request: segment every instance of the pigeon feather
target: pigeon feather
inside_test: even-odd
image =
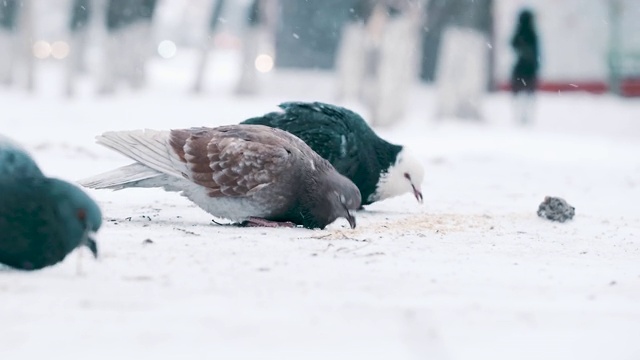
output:
[[[262,218],[270,221],[295,223],[310,228],[323,228],[338,217],[353,218],[349,211],[360,205],[360,193],[354,184],[336,171],[330,163],[317,154],[298,138],[284,131],[263,126],[251,125],[231,125],[214,128],[204,127],[166,131],[146,130],[108,132],[98,137],[98,142],[133,159],[137,163],[80,181],[81,185],[94,188],[160,187],[170,191],[178,191],[206,211],[215,216],[241,222],[251,218]]]
[[[281,111],[270,113],[243,121],[242,124],[264,125],[284,130],[298,137],[334,166],[338,172],[352,180],[358,187],[361,193],[364,205],[412,191],[418,200],[422,201],[421,185],[424,173],[423,167],[403,146],[392,144],[379,137],[358,114],[345,108],[323,103],[288,102],[280,105]]]

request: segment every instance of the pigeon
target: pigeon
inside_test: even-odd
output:
[[[263,116],[251,118],[241,123],[263,125],[281,129],[291,133],[300,138],[322,157],[326,159],[342,174],[354,182],[361,192],[363,206],[372,203],[411,192],[419,202],[423,202],[421,187],[424,175],[424,167],[404,146],[392,144],[380,138],[359,115],[345,108],[324,103],[287,102],[278,105],[283,111],[269,113]]]
[[[81,246],[86,246],[96,258],[98,253],[96,241],[92,238],[92,234],[98,231],[102,222],[102,215],[99,207],[91,198],[78,187],[62,180],[46,177],[41,171],[35,162],[23,148],[7,138],[0,136],[0,191],[2,195],[0,203],[0,263],[17,269],[28,270],[36,270],[59,263],[72,251]]]
[[[0,177],[42,177],[44,176],[39,167],[23,147],[10,139],[0,134]]]
[[[235,225],[273,227],[291,227],[300,225],[306,228],[324,228],[338,218],[346,218],[353,229],[356,225],[353,211],[360,206],[361,198],[358,188],[348,179],[337,172],[330,163],[322,158],[298,138],[282,130],[256,125],[228,125],[212,128],[202,127],[161,131],[148,129],[142,130],[109,132],[97,137],[97,142],[136,161],[132,164],[80,181],[83,186],[96,189],[153,188],[159,187],[169,191],[179,192],[214,217],[224,218],[234,221]]]

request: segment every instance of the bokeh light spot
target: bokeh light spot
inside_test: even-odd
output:
[[[258,71],[264,73],[266,73],[272,70],[274,65],[274,61],[272,57],[269,55],[265,54],[261,54],[256,57],[255,62],[255,66]]]
[[[44,59],[48,58],[51,54],[52,48],[51,50],[51,46],[48,42],[41,40],[34,42],[32,49],[33,53],[33,54],[36,58],[40,59]]]
[[[69,44],[63,41],[55,41],[51,46],[51,55],[56,59],[62,59],[66,58],[69,54],[70,50]]]
[[[169,40],[164,40],[159,43],[157,50],[158,53],[162,58],[167,59],[171,58],[175,56],[177,52],[177,47],[175,43],[173,41]]]

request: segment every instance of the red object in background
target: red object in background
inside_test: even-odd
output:
[[[629,78],[621,81],[620,89],[621,95],[625,96],[634,97],[640,97],[640,78]]]
[[[599,94],[606,93],[609,89],[608,85],[604,82],[600,81],[566,82],[550,82],[540,81],[537,87],[537,91],[550,92],[566,92],[585,91],[590,93]],[[499,87],[500,90],[506,91],[510,91],[511,89],[510,83],[502,83]]]
[[[594,94],[602,94],[609,91],[609,86],[606,82],[600,81],[565,82],[550,82],[540,81],[536,90],[546,92],[569,92],[582,91]],[[636,78],[621,79],[620,90],[620,95],[628,97],[640,97],[640,77]],[[499,86],[499,90],[506,91],[511,91],[510,83],[501,83]]]

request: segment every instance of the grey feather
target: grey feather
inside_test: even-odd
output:
[[[358,208],[361,200],[359,190],[352,182],[337,172],[330,163],[322,158],[298,138],[284,131],[260,125],[232,125],[215,128],[202,128],[180,129],[168,131],[145,130],[109,132],[98,137],[98,142],[136,161],[137,163],[80,181],[83,185],[94,188],[121,189],[129,187],[160,187],[170,191],[178,191],[212,215],[241,222],[249,218],[261,218],[278,222],[291,222],[311,228],[323,228],[339,217],[346,217],[355,227],[355,221],[349,211]]]

